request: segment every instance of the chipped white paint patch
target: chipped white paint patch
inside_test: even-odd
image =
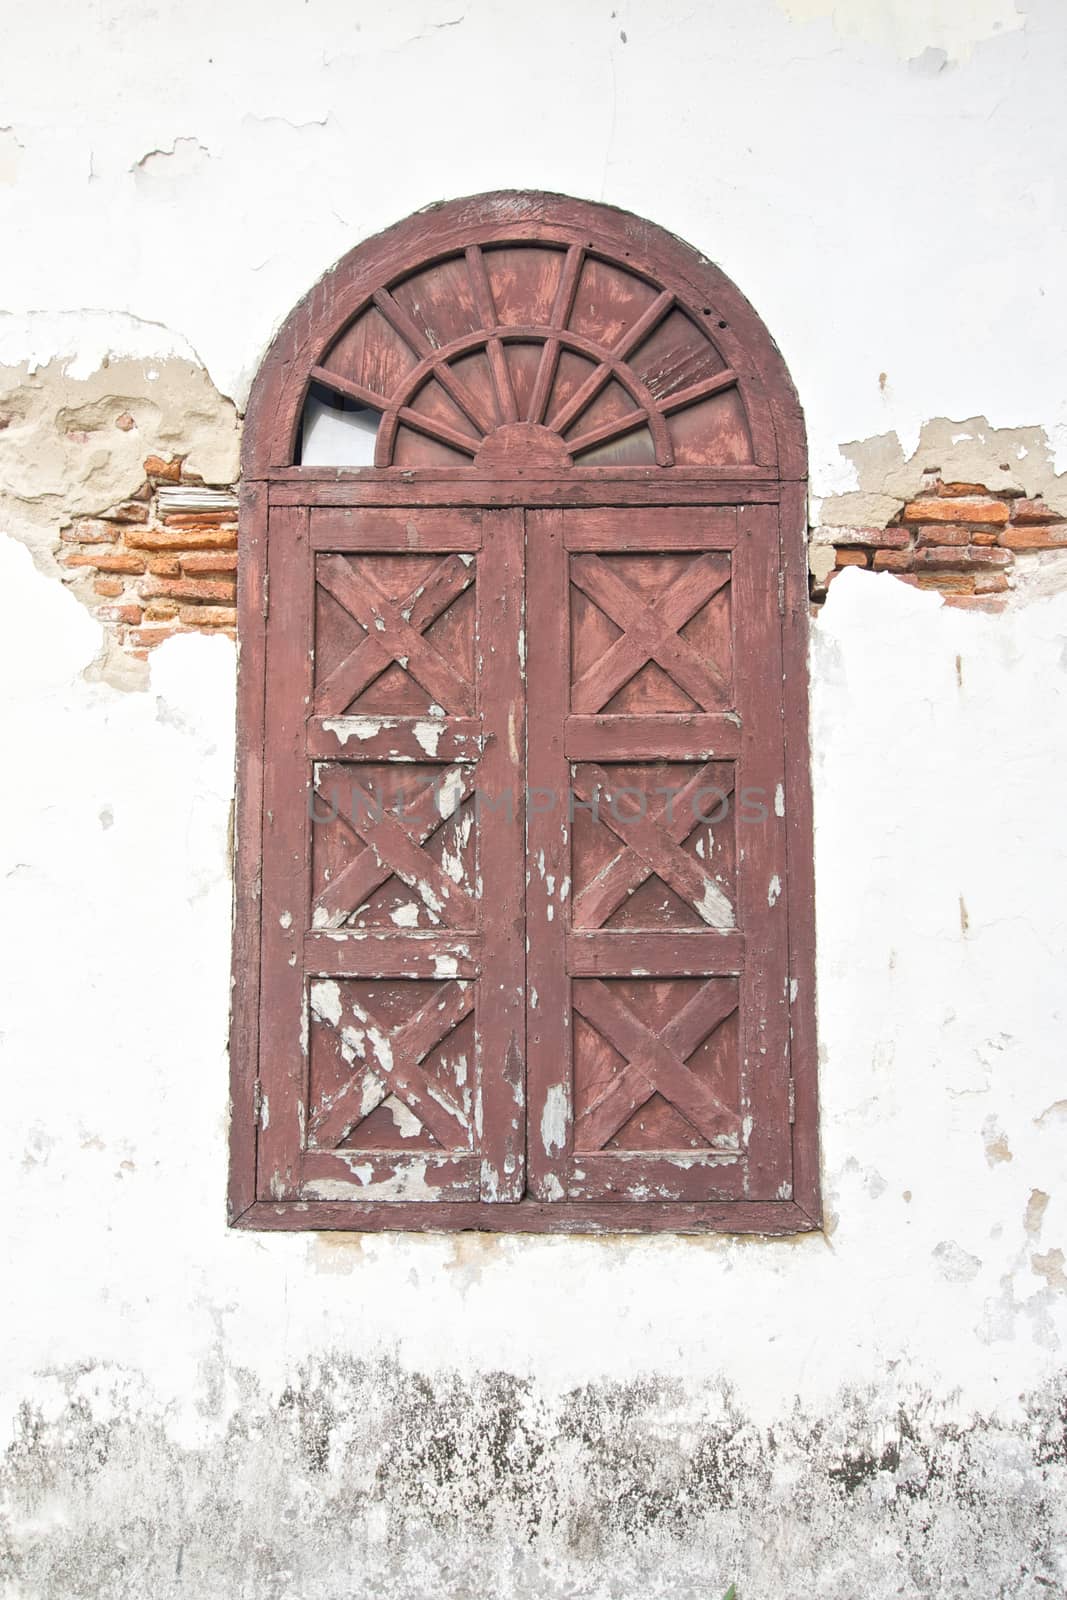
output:
[[[710,926],[722,929],[728,929],[734,927],[734,911],[724,892],[708,880],[703,893],[695,908],[703,920]]]
[[[419,908],[415,903],[409,902],[395,908],[389,913],[391,921],[398,927],[414,927],[418,926]]]
[[[431,758],[436,758],[441,738],[445,730],[445,726],[442,721],[434,720],[422,720],[415,723],[412,730],[414,738],[425,754]]]
[[[339,1025],[342,1014],[342,1004],[338,983],[331,979],[318,979],[313,981],[310,987],[310,996],[312,1008],[319,1017],[335,1026]]]
[[[394,1125],[402,1138],[409,1139],[418,1136],[422,1130],[422,1126],[418,1119],[405,1104],[395,1096],[390,1096],[384,1103],[392,1118]]]
[[[459,768],[451,768],[442,779],[436,789],[436,800],[439,813],[443,819],[449,818],[462,801],[465,785],[463,774]]]
[[[566,1142],[567,1123],[569,1114],[569,1096],[566,1086],[562,1084],[552,1084],[547,1091],[541,1117],[541,1134],[542,1146],[546,1154],[551,1156],[562,1151]]]
[[[785,801],[784,788],[782,784],[778,783],[775,788],[774,801],[774,809],[775,815],[781,818],[785,816]]]
[[[778,875],[774,874],[771,878],[768,888],[767,899],[768,906],[773,908],[780,896],[782,888],[781,881]]]
[[[322,725],[324,731],[333,734],[344,747],[353,738],[360,742],[364,742],[379,735],[386,724],[385,719],[366,716],[344,716],[324,719]]]

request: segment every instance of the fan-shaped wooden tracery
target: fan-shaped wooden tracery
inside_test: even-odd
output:
[[[470,246],[418,270],[389,287],[380,287],[311,369],[312,384],[380,416],[373,463],[380,467],[464,466],[517,451],[559,465],[721,465],[753,462],[752,435],[735,372],[706,326],[713,313],[694,311],[674,292],[580,245],[525,243]]]

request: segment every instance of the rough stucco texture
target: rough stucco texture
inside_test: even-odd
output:
[[[1067,1589],[1067,1202],[1064,1016],[1067,609],[1062,551],[1019,552],[1010,602],[999,617],[954,609],[885,573],[844,567],[815,623],[812,652],[825,1234],[794,1240],[256,1236],[224,1228],[234,646],[226,637],[169,637],[143,662],[115,661],[100,623],[59,579],[60,528],[140,493],[146,456],[177,457],[209,485],[233,481],[238,412],[273,328],[328,264],[359,240],[434,199],[499,187],[542,187],[628,206],[703,248],[748,294],[781,345],[809,419],[813,487],[831,553],[849,528],[885,529],[933,473],[1064,506],[1067,230],[1058,196],[1067,153],[1067,23],[1060,0],[709,0],[709,4],[404,0],[371,9],[333,0],[45,4],[13,13],[0,63],[0,221],[6,242],[0,335],[0,729],[8,780],[0,789],[0,1043],[3,1314],[0,1318],[0,1597],[4,1600],[409,1600],[536,1596],[541,1600],[717,1600],[734,1580],[741,1600],[1041,1597]]]
[[[3,967],[5,1315],[0,1330],[5,1452],[0,1470],[0,1572],[5,1600],[59,1596],[358,1597],[382,1595],[716,1596],[736,1577],[744,1600],[1061,1592],[1067,1481],[1062,1356],[1067,1317],[1061,978],[1064,750],[1066,597],[1045,598],[995,618],[955,612],[886,575],[843,572],[816,623],[813,658],[826,1235],[792,1241],[263,1236],[227,1233],[223,1224],[229,879],[226,843],[232,756],[232,644],[222,639],[174,638],[153,653],[150,691],[130,694],[81,676],[100,631],[76,600],[9,540],[0,545],[5,749],[31,753],[3,795],[3,919],[19,932]]]

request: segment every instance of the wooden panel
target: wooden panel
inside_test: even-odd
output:
[[[569,758],[584,761],[608,761],[629,758],[672,760],[713,759],[725,760],[735,758],[740,750],[740,725],[731,715],[675,714],[665,712],[651,715],[588,715],[567,717],[564,747]]]
[[[700,511],[533,512],[528,516],[531,704],[529,730],[529,956],[530,1188],[537,1199],[561,1204],[788,1198],[790,1163],[785,907],[776,910],[784,885],[784,829],[775,796],[783,779],[776,523],[773,512],[756,509],[714,517]],[[567,789],[567,811],[541,800]]]
[[[522,816],[507,808],[524,735],[520,655],[523,595],[521,514],[495,512],[488,544],[479,513],[326,513],[325,521],[297,509],[276,511],[271,526],[273,591],[268,629],[264,897],[263,1115],[260,1128],[258,1194],[261,1199],[492,1203],[520,1198],[523,1186],[524,970]]]
[[[526,1199],[516,1205],[375,1203],[331,1202],[259,1203],[249,1208],[238,1220],[239,1227],[270,1231],[302,1230],[425,1231],[479,1230],[489,1232],[548,1234],[586,1233],[601,1234],[665,1232],[698,1235],[716,1233],[789,1237],[815,1231],[820,1224],[794,1202],[715,1201],[700,1203],[637,1201],[605,1205],[602,1201],[558,1204]]]

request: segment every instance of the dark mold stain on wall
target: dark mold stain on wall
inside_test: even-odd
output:
[[[6,1593],[34,1600],[163,1600],[192,1593],[200,1600],[422,1600],[425,1596],[650,1597],[709,1600],[736,1580],[741,1600],[857,1600],[894,1596],[1061,1595],[1067,1499],[1067,1387],[1030,1395],[1017,1422],[979,1416],[963,1425],[921,1394],[899,1395],[899,1408],[885,1414],[874,1391],[846,1393],[820,1418],[796,1408],[770,1429],[745,1419],[724,1386],[691,1390],[655,1379],[590,1385],[556,1396],[507,1373],[424,1375],[395,1364],[337,1357],[305,1366],[279,1396],[267,1398],[249,1373],[228,1368],[210,1388],[201,1445],[183,1443],[132,1375],[110,1368],[41,1375],[60,1405],[24,1405],[0,1472],[0,1576]]]

